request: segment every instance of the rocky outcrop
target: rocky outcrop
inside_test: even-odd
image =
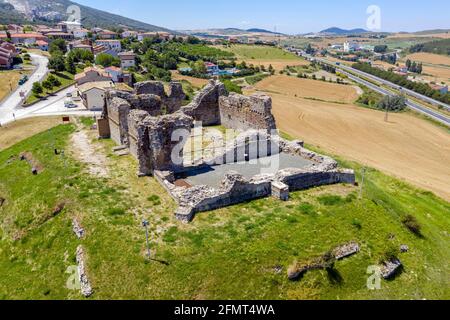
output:
[[[355,242],[350,242],[350,243],[340,246],[334,249],[332,252],[334,256],[337,260],[340,260],[351,256],[359,252],[360,250],[359,244]]]
[[[80,285],[81,294],[85,297],[89,297],[93,294],[93,290],[86,273],[85,266],[85,258],[84,251],[82,247],[83,246],[78,246],[76,252],[76,259],[78,266],[78,273]]]
[[[81,226],[78,220],[78,219],[74,218],[72,222],[72,229],[78,239],[82,239],[84,237],[85,233],[85,231]]]
[[[390,259],[392,260],[385,261],[381,266],[381,274],[384,279],[389,279],[393,278],[402,267],[402,262],[398,259]]]

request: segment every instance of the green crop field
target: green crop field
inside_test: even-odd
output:
[[[65,271],[75,264],[75,248],[82,243],[86,252],[87,272],[94,289],[93,299],[433,299],[450,299],[450,257],[449,237],[450,225],[450,204],[433,195],[371,169],[367,171],[361,200],[358,187],[342,185],[322,187],[293,193],[289,202],[264,199],[198,215],[192,223],[187,225],[178,222],[173,215],[176,205],[154,178],[136,178],[137,163],[131,156],[119,157],[112,153],[113,142],[92,140],[109,160],[106,165],[110,173],[106,179],[86,174],[84,165],[71,156],[70,136],[76,129],[71,125],[61,125],[24,141],[0,153],[0,196],[6,199],[0,210],[0,293],[0,299],[80,299],[80,292],[67,289],[66,283],[70,275]],[[323,254],[334,247],[353,240],[361,244],[361,253],[337,263],[333,272],[310,271],[298,282],[288,282],[286,270],[294,262],[308,260]],[[377,264],[382,256],[394,249],[404,265],[404,270],[393,280],[383,281],[381,290],[370,291],[366,288],[368,266]],[[151,222],[151,251],[157,261],[148,262],[145,258],[145,235],[141,225],[143,217]],[[408,214],[414,215],[422,227],[422,236],[416,236],[403,225],[402,220]],[[32,175],[28,163],[19,159],[19,153],[27,151],[42,170],[37,176]],[[71,221],[76,216],[86,230],[86,238],[80,241],[73,235]],[[360,165],[342,160],[341,164],[360,171]],[[67,150],[65,157],[53,153],[54,147]],[[409,245],[409,253],[399,253],[401,244]],[[63,203],[65,208],[61,213],[54,213],[54,208]]]
[[[232,45],[228,47],[221,48],[221,49],[234,53],[237,57],[244,60],[249,59],[277,60],[300,60],[300,58],[295,55],[291,53],[286,52],[280,48],[268,46],[244,45]]]

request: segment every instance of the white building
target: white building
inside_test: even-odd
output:
[[[73,32],[74,38],[81,39],[83,39],[87,37],[89,31],[86,29],[77,29],[79,30],[74,30]]]
[[[121,42],[120,40],[104,39],[105,40],[101,39],[96,41],[96,45],[101,45],[117,53],[121,52],[122,51]]]
[[[351,42],[345,42],[343,46],[345,52],[349,52],[354,51],[359,49],[359,45],[357,43]]]
[[[85,107],[89,110],[93,111],[102,110],[105,105],[105,100],[106,90],[114,87],[114,83],[111,81],[102,81],[100,82],[91,82],[78,86],[78,93],[82,100]]]
[[[132,52],[122,52],[118,54],[118,55],[121,61],[121,67],[122,69],[126,69],[132,67],[134,67],[136,64],[136,55]]]

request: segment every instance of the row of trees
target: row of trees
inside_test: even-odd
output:
[[[411,61],[409,58],[406,62],[406,66],[408,70],[409,71],[414,73],[421,74],[423,70],[423,66],[422,63],[416,63],[415,61]]]
[[[374,68],[370,65],[366,63],[356,63],[352,67],[359,70],[373,75],[401,86],[441,102],[448,104],[450,104],[450,94],[442,94],[440,91],[432,89],[428,84],[416,82],[411,81],[406,78],[402,76],[389,71],[385,71],[377,68]]]
[[[32,93],[36,96],[40,96],[43,92],[44,94],[44,89],[49,93],[53,88],[61,86],[61,82],[54,75],[50,74],[45,81],[42,82],[42,84],[38,82],[33,83],[32,89]]]

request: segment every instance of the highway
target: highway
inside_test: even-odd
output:
[[[441,105],[450,111],[450,106],[416,93],[412,91],[366,73],[344,65],[338,65],[334,62],[321,58],[312,57],[311,55],[303,54],[303,56],[311,60],[312,59],[333,66],[337,70],[347,76],[352,80],[365,86],[383,95],[395,95],[394,93],[375,84],[360,77],[363,77],[371,80],[377,83],[387,85],[395,89],[423,100],[432,101],[432,103]],[[407,99],[407,106],[411,109],[427,116],[445,125],[450,127],[450,117],[447,116],[439,112],[433,110],[409,99]]]
[[[408,107],[418,112],[426,115],[434,120],[446,125],[450,127],[450,118],[440,113],[436,112],[431,109],[422,106],[408,99],[406,103]],[[365,86],[381,94],[385,95],[394,96],[394,93],[386,89],[380,87],[376,85],[371,82],[367,81],[345,71],[341,70],[339,71],[346,75],[352,80]]]
[[[446,104],[428,97],[418,93],[385,80],[364,72],[344,65],[340,65],[339,68],[358,74],[364,77],[393,88],[397,90],[401,87],[403,92],[409,95],[426,102],[443,107],[450,112],[450,106]],[[336,64],[324,59],[318,59],[318,60],[328,64],[331,64],[337,67]]]

